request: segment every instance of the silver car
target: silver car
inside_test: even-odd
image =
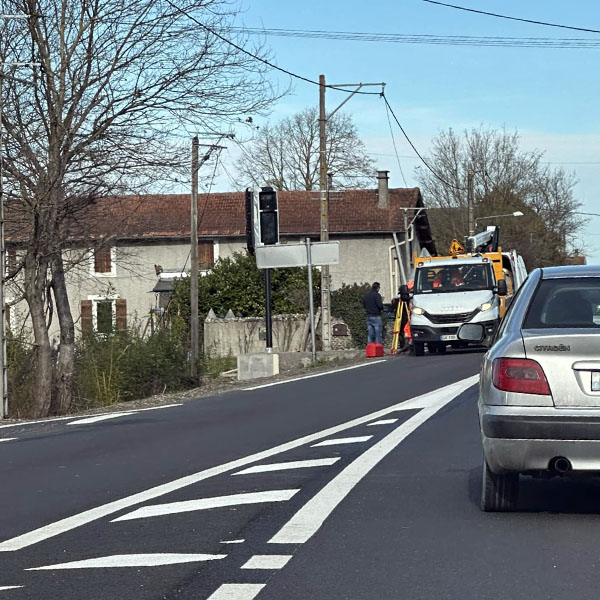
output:
[[[586,266],[570,266],[535,269],[519,290],[507,312],[484,359],[480,378],[479,415],[484,455],[481,508],[486,511],[513,510],[517,505],[520,474],[539,476],[560,476],[600,472],[600,267]],[[459,331],[459,338],[468,341],[483,339],[482,327],[475,324],[465,324]]]

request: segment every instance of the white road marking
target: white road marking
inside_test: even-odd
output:
[[[396,418],[392,418],[388,419],[384,419],[373,422],[367,424],[367,426],[375,426],[392,424],[398,421],[398,419]]]
[[[127,412],[118,412],[107,414],[94,416],[76,420],[72,421],[67,424],[68,426],[75,425],[83,425],[96,423],[105,420],[107,420],[135,414],[135,411],[129,411]]]
[[[289,383],[333,374],[345,371],[364,367],[383,362],[386,362],[385,359],[373,361],[368,363],[364,363],[320,373],[298,377],[255,386],[246,388],[244,388],[244,391],[250,391]]]
[[[216,476],[271,457],[366,423],[402,409],[403,401],[394,405],[312,434],[307,435],[263,451],[188,475],[120,499],[107,503],[38,528],[0,543],[0,551],[16,551],[56,536],[135,505],[148,501]],[[419,403],[425,403],[428,396],[450,389],[456,396],[478,382],[479,376],[475,375],[431,393],[427,393],[406,402],[414,406]]]
[[[223,540],[219,542],[222,544],[240,544],[245,542],[245,540],[243,539],[239,539],[235,540]]]
[[[77,415],[71,415],[69,416],[59,417],[43,419],[0,425],[0,429],[5,428],[24,426],[26,425],[43,424],[51,422],[78,419]],[[133,409],[128,412],[140,412],[154,410],[158,410],[178,406],[182,406],[182,403],[174,403],[172,404],[164,405],[140,409]],[[93,416],[100,416],[106,414],[115,414],[113,413],[101,413]]]
[[[5,442],[17,440],[19,438],[2,438],[1,437],[0,442]]]
[[[312,447],[316,447],[336,445],[343,444],[362,443],[367,441],[373,437],[371,434],[367,436],[360,436],[344,438],[334,438],[323,441],[319,443],[313,444]]]
[[[0,586],[0,591],[10,590],[15,589],[23,588],[25,586],[19,585],[15,586]]]
[[[286,566],[286,565],[292,557],[292,555],[254,555],[240,568],[245,569],[281,569]]]
[[[233,474],[231,475],[237,475],[261,473],[268,472],[303,468],[307,468],[319,466],[329,466],[340,460],[341,457],[332,457],[334,458],[313,459],[287,462],[266,464],[253,466]]]
[[[149,567],[207,561],[224,559],[228,555],[214,554],[166,554],[158,553],[156,554],[131,554],[107,556],[93,559],[89,559],[26,569],[27,571],[81,569],[90,568],[111,568],[134,567]]]
[[[388,454],[393,450],[409,435],[451,401],[461,392],[477,381],[477,375],[461,382],[448,386],[430,394],[432,404],[415,415],[399,426],[379,442],[368,449],[350,464],[313,497],[270,539],[268,543],[300,544],[307,541],[321,526],[334,509],[350,492],[359,481],[366,475]]]
[[[186,501],[155,505],[143,507],[131,513],[129,513],[111,521],[115,522],[173,514],[233,506],[270,502],[286,501],[292,498],[300,489],[289,489],[287,490],[277,490],[260,492],[244,493]]]
[[[207,600],[253,600],[260,592],[264,588],[266,584],[222,584]]]

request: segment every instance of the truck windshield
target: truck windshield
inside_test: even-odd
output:
[[[494,282],[489,264],[457,264],[459,265],[433,266],[427,266],[416,269],[415,293],[433,293],[460,292],[487,289],[492,289]]]

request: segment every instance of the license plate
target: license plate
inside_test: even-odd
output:
[[[442,335],[441,338],[442,341],[454,341],[458,339],[457,336],[458,335]],[[600,372],[597,374],[600,375]]]
[[[591,390],[594,391],[600,391],[600,371],[596,371],[591,373]]]

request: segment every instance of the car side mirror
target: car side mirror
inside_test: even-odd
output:
[[[409,289],[407,285],[405,284],[404,284],[400,286],[400,297],[401,301],[406,302],[410,301],[411,297],[411,294]]]
[[[499,279],[497,283],[497,292],[499,296],[506,296],[508,293],[508,289],[507,284],[505,279]]]
[[[467,323],[460,326],[457,332],[457,336],[459,340],[464,341],[480,343],[484,340],[486,333],[485,328],[482,324],[472,323]]]

